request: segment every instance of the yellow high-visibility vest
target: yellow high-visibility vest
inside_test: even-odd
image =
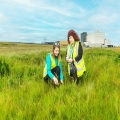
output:
[[[83,56],[82,57],[78,62],[75,61],[74,63],[77,69],[77,77],[79,77],[83,75],[84,71],[86,71],[86,69]],[[75,44],[73,50],[73,59],[78,55],[79,43],[80,42],[75,42]],[[67,47],[67,56],[69,59],[70,53],[70,45],[71,47],[70,43]],[[68,72],[70,76],[70,65],[68,62]]]
[[[47,53],[50,54],[51,66],[51,70],[52,69],[57,66],[56,65],[55,59],[51,54],[52,53]],[[43,76],[44,78],[47,74],[47,64],[46,62],[43,72]],[[60,64],[61,58],[59,56],[58,59],[58,67]]]

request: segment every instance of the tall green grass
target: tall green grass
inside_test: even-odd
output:
[[[61,49],[63,67],[64,79],[64,84],[59,87],[55,89],[52,85],[46,85],[44,82],[42,77],[43,73],[43,69],[45,62],[45,58],[48,51],[30,53],[26,53],[15,55],[10,56],[12,57],[5,57],[1,61],[8,65],[9,70],[9,74],[6,74],[0,78],[0,119],[3,120],[120,120],[120,63],[120,56],[119,52],[117,52],[111,49],[101,49],[96,48],[92,49],[86,49],[84,52],[84,57],[87,70],[83,77],[80,80],[80,82],[77,86],[75,83],[71,83],[69,77],[67,73],[67,64],[65,61],[65,51]]]

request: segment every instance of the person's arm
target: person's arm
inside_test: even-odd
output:
[[[51,69],[51,63],[52,65],[51,61],[50,54],[48,54],[46,59],[47,67],[47,73],[49,77],[53,80],[53,78],[56,77],[52,74]]]
[[[80,42],[79,43],[78,54],[75,58],[75,62],[76,60],[77,62],[82,58],[83,52],[82,46]]]
[[[62,66],[62,62],[61,60],[59,67],[60,65],[60,81],[63,81],[63,77]]]

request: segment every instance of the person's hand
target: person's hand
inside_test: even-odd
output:
[[[73,61],[74,60],[70,58],[68,59],[67,60],[68,63],[72,63]]]
[[[68,59],[70,58],[66,57],[66,60],[68,63]]]
[[[55,85],[59,85],[58,80],[55,76],[53,79]]]
[[[59,81],[62,83],[60,84],[63,84],[63,80]]]

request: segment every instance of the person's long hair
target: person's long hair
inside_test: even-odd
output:
[[[54,58],[55,57],[54,52],[54,51],[56,47],[59,48],[58,60],[59,59],[61,58],[60,53],[60,46],[56,45],[53,45],[53,49],[51,54]]]
[[[68,37],[67,40],[69,44],[70,42],[69,41],[69,37],[72,36],[73,36],[74,40],[76,41],[80,41],[80,39],[78,35],[74,30],[70,30],[68,33]]]

